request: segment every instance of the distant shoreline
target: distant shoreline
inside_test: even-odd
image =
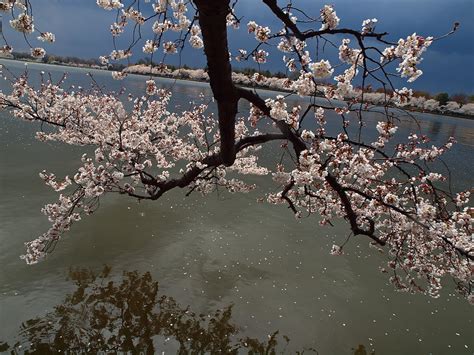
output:
[[[55,63],[45,63],[34,60],[8,58],[0,57],[0,61],[3,60],[16,62],[20,62],[44,65],[59,66],[70,68],[75,68],[87,70],[88,69],[112,72],[113,70],[102,66],[94,65],[88,65],[84,64],[80,65],[76,65],[72,63],[59,62]],[[442,112],[444,111],[428,110],[411,106],[408,106],[401,108],[406,111],[444,116],[450,117],[467,119],[472,120],[474,119],[474,115],[452,112],[453,111]],[[141,73],[133,70],[126,70],[129,68],[133,68],[134,65],[124,68],[124,71],[128,74],[138,75],[148,77],[156,77],[174,80],[178,80],[203,83],[209,84],[209,81],[204,79],[195,79],[187,77],[175,77],[164,75],[160,75],[156,73]],[[257,89],[267,91],[280,92],[286,94],[293,93],[293,91],[279,88],[272,88],[262,85],[255,85],[251,86],[243,85],[239,85],[251,89]],[[401,109],[399,107],[390,105],[389,107]],[[319,97],[324,98],[324,96],[316,95]]]

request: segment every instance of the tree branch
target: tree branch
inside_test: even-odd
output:
[[[307,149],[305,144],[299,137],[290,127],[288,124],[283,121],[279,121],[275,120],[275,123],[283,135],[292,143],[298,157],[301,153],[301,152]],[[251,103],[255,106],[265,114],[271,118],[270,111],[269,107],[267,107],[264,100],[259,96],[255,93],[243,88],[237,88],[240,97],[245,99]]]

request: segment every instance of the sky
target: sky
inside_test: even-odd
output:
[[[454,22],[460,22],[461,26],[455,34],[432,45],[426,53],[420,67],[425,74],[408,87],[420,90],[425,90],[434,93],[445,91],[451,94],[462,92],[474,95],[474,0],[331,0],[327,2],[315,0],[293,0],[294,5],[306,10],[310,14],[317,17],[322,6],[327,3],[332,4],[341,20],[339,27],[360,29],[362,20],[369,18],[378,18],[377,30],[389,32],[389,39],[395,41],[414,32],[424,36],[439,36],[449,31]],[[87,58],[96,58],[100,55],[108,54],[113,48],[109,27],[114,19],[113,13],[105,11],[97,6],[95,0],[32,0],[35,21],[39,30],[53,32],[56,36],[56,43],[44,46],[49,54]],[[230,50],[234,51],[239,48],[252,49],[256,44],[254,38],[246,33],[245,24],[251,20],[270,27],[273,32],[278,31],[281,27],[278,19],[263,5],[261,0],[239,0],[236,9],[237,16],[242,18],[242,28],[237,31],[229,29]],[[182,63],[194,67],[205,67],[205,60],[202,51],[189,48],[182,55]],[[10,29],[5,18],[3,29],[15,51],[29,51],[23,38]],[[275,57],[261,68],[272,71],[284,70],[280,53],[269,50]],[[324,54],[330,61],[336,61],[336,54],[328,50]],[[134,53],[135,61],[143,56],[139,46]],[[177,64],[177,58],[171,60],[169,64]],[[342,37],[337,37],[336,43],[341,41]],[[32,41],[33,46],[40,45]],[[279,0],[279,4],[284,5],[283,1]],[[406,81],[399,84],[406,86]],[[145,36],[150,32],[144,31]],[[243,66],[251,66],[247,63]]]

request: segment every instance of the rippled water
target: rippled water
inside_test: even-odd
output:
[[[34,125],[15,121],[2,111],[0,115],[0,322],[0,341],[14,342],[19,339],[18,330],[22,322],[51,313],[75,288],[68,276],[71,266],[97,271],[105,264],[112,267],[112,276],[120,281],[122,272],[136,270],[141,275],[147,272],[160,284],[160,294],[171,297],[184,308],[188,305],[193,312],[213,315],[216,310],[232,305],[232,322],[238,326],[239,334],[264,340],[277,329],[291,340],[286,351],[312,347],[322,354],[351,354],[360,343],[380,354],[472,354],[474,350],[473,308],[455,295],[448,286],[440,299],[395,292],[378,269],[385,257],[369,249],[367,238],[353,238],[343,257],[330,257],[329,250],[334,240],[341,241],[348,235],[348,228],[343,222],[331,228],[320,227],[316,219],[296,220],[285,207],[257,203],[256,199],[274,188],[267,178],[251,178],[263,188],[250,194],[214,194],[205,198],[198,196],[184,197],[184,191],[173,191],[157,202],[137,202],[123,196],[113,196],[105,199],[97,213],[74,226],[45,261],[35,266],[27,266],[18,258],[24,251],[23,243],[44,232],[49,224],[39,210],[47,202],[54,201],[55,196],[37,175],[44,168],[59,175],[73,174],[82,151],[76,147],[36,142],[33,137]],[[456,190],[473,185],[474,147],[474,121],[426,114],[415,114],[419,124],[408,118],[400,123],[399,133],[401,137],[420,130],[431,136],[436,144],[443,142],[452,134],[459,142],[447,156]],[[202,92],[210,94],[207,84],[157,79],[160,85],[174,88],[173,107],[186,106]],[[54,77],[66,70],[70,73],[68,83],[86,87],[90,83],[85,70],[30,64],[29,71],[34,78],[40,70],[51,71]],[[123,84],[132,94],[144,90],[145,77],[131,76],[122,82],[111,81],[108,73],[93,71],[95,80],[117,89]],[[156,350],[174,353],[177,348],[176,342],[158,337]],[[268,148],[264,153],[264,159],[272,163],[278,160]],[[13,70],[20,70],[24,64],[2,60]],[[374,126],[378,116],[374,113],[367,116],[367,126]],[[336,115],[330,117],[329,130],[336,130]],[[241,113],[249,108],[242,104]],[[371,128],[366,137],[375,134]]]

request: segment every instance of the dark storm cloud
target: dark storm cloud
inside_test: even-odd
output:
[[[411,86],[435,92],[441,91],[474,93],[474,0],[330,0],[341,19],[340,27],[360,28],[362,20],[376,17],[379,21],[378,29],[389,32],[392,39],[404,37],[414,32],[427,36],[431,35],[438,36],[449,31],[455,21],[461,22],[461,27],[455,35],[433,44],[427,53],[421,67],[425,74]],[[57,43],[46,48],[50,53],[86,57],[95,57],[111,51],[112,43],[108,28],[113,18],[112,13],[99,9],[94,0],[43,0],[33,2],[35,16],[39,29],[56,33]],[[250,19],[267,24],[274,30],[279,29],[279,22],[259,0],[240,0],[237,7],[238,16],[243,17],[243,27]],[[252,48],[255,44],[253,37],[249,37],[244,28],[238,31],[230,31],[232,49],[243,48]],[[293,4],[305,9],[311,15],[317,17],[324,2],[312,0],[294,0]],[[184,63],[193,66],[205,66],[205,59],[188,49],[182,57]],[[27,49],[20,36],[13,34],[6,22],[3,27],[16,49]],[[274,71],[281,70],[280,60],[272,60],[265,69]]]

